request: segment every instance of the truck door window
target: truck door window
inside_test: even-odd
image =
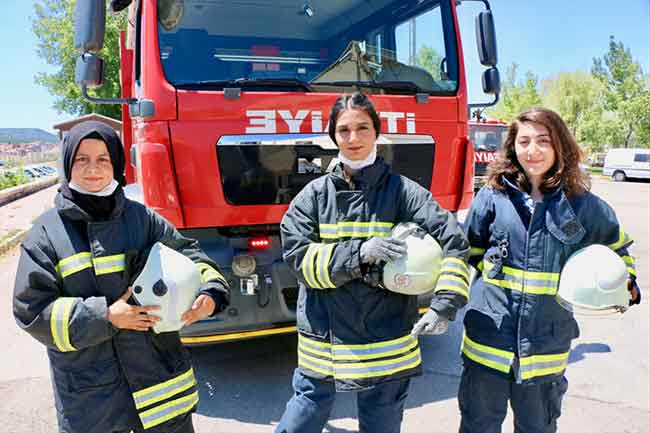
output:
[[[421,83],[421,87],[439,87],[445,90],[455,90],[456,84],[454,77],[450,77],[446,49],[442,16],[440,7],[436,7],[421,14],[413,17],[398,25],[395,30],[396,50],[395,54],[399,67],[393,72],[397,76],[407,75],[417,82]],[[425,75],[420,71],[426,71]]]

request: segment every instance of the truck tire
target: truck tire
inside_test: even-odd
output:
[[[617,171],[613,173],[612,177],[614,181],[618,182],[622,182],[626,181],[627,178],[624,172],[622,171]]]

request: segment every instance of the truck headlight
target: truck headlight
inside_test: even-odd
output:
[[[233,272],[236,276],[241,277],[246,277],[250,275],[255,271],[256,267],[256,261],[254,256],[250,255],[238,255],[233,258],[232,267]]]

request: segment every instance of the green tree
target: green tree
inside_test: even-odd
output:
[[[620,108],[621,118],[631,125],[635,140],[634,145],[641,147],[650,147],[650,91],[645,91],[627,101],[622,102]]]
[[[506,70],[505,78],[502,83],[501,89],[500,100],[496,106],[488,109],[487,112],[490,117],[502,119],[508,122],[512,121],[516,116],[525,110],[532,107],[541,105],[542,101],[541,97],[538,91],[538,77],[531,71],[527,71],[523,80],[518,80],[518,70],[519,66],[513,62]]]
[[[646,84],[646,79],[639,63],[633,60],[630,50],[621,42],[617,42],[614,36],[610,36],[608,52],[601,58],[594,58],[591,72],[593,76],[605,86],[605,99],[604,106],[605,110],[616,113],[619,125],[622,130],[623,141],[612,144],[628,147],[632,144],[638,127],[636,123],[640,117],[636,116],[629,116],[630,106],[637,106],[638,101],[643,101],[643,94],[648,91]]]
[[[79,53],[74,47],[74,13],[76,0],[38,0],[34,5],[35,16],[32,20],[32,29],[38,40],[37,54],[49,64],[59,68],[55,73],[40,72],[36,75],[35,81],[46,88],[55,98],[54,107],[60,112],[66,112],[76,116],[94,112],[120,120],[121,116],[121,105],[93,104],[82,98],[80,88],[75,81],[75,64]],[[114,16],[107,12],[106,34],[104,46],[101,55],[105,61],[105,81],[103,87],[90,92],[101,97],[120,97],[119,69],[120,54],[119,49],[119,37],[120,29],[124,28],[126,20],[125,14]]]
[[[440,67],[442,60],[442,56],[432,47],[424,45],[418,51],[416,58],[416,64],[421,67],[430,72],[434,79],[441,79],[440,71]]]
[[[598,106],[584,115],[580,122],[576,136],[580,144],[590,152],[602,152],[608,147],[613,147],[614,144],[622,142],[623,135],[615,112],[607,112],[603,110],[602,106]]]
[[[563,119],[571,131],[578,140],[582,141],[579,133],[581,124],[586,117],[596,117],[602,115],[601,103],[604,91],[601,82],[586,72],[580,71],[573,72],[561,72],[556,76],[543,81],[543,101],[545,106],[557,112]]]

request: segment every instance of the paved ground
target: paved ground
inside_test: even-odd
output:
[[[650,245],[650,183],[615,183],[596,181],[593,190],[612,204],[625,227],[638,242],[631,251],[637,256],[640,280],[645,292],[644,304],[621,316],[580,320],[583,335],[575,341],[568,372],[570,384],[558,430],[565,433],[650,433]],[[193,349],[195,367],[200,384],[201,402],[195,420],[197,433],[252,433],[271,432],[281,415],[286,401],[291,394],[290,379],[295,363],[296,337],[291,336]],[[46,356],[40,345],[16,327],[11,316],[11,293],[17,259],[16,250],[0,259],[0,341],[4,342],[0,364],[0,431],[8,433],[52,433],[56,431]],[[459,416],[455,400],[460,370],[458,351],[462,331],[457,320],[446,335],[421,338],[425,368],[425,375],[413,381],[405,415],[403,433],[451,433],[457,431]],[[332,433],[357,432],[354,398],[351,394],[340,394],[326,431]],[[508,418],[503,432],[512,432],[511,422]]]
[[[45,211],[53,206],[53,201],[59,185],[55,185],[28,196],[22,198],[3,206],[0,206],[0,239],[13,232],[20,230],[25,230],[31,228],[32,221]]]

